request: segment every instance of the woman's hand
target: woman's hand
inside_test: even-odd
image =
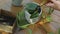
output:
[[[55,9],[60,10],[60,1],[56,0],[51,0],[51,2],[47,3],[46,6],[51,7]]]

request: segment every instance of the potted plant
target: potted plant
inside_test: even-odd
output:
[[[21,4],[23,0],[12,0],[12,4],[15,6],[21,6]]]
[[[31,24],[34,24],[38,22],[41,16],[42,12],[41,7],[40,8],[39,4],[32,2],[34,3],[28,3],[25,5],[23,10],[19,12],[18,13],[16,18],[17,20],[17,27],[21,29],[28,29],[31,34],[32,30],[28,28]]]

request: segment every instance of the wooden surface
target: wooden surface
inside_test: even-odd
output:
[[[7,11],[11,11],[13,14],[16,15],[18,11],[20,11],[22,7],[14,7],[14,6],[12,6],[12,0],[0,0],[0,9],[7,10]],[[60,11],[54,10],[54,12],[51,15],[53,21],[51,23],[50,22],[48,27],[51,27],[52,31],[56,32],[57,29],[60,28]],[[21,34],[22,33],[23,34],[27,33],[25,32],[26,30],[20,31],[18,32],[18,34]],[[36,32],[34,32],[35,34],[38,33],[39,34],[37,29]],[[38,1],[38,0],[37,0]],[[28,2],[28,1],[27,1]],[[35,30],[34,30],[35,31]]]

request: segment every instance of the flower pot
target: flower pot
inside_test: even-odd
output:
[[[38,16],[34,18],[30,18],[31,14],[27,11],[30,9],[33,10],[35,8],[32,9],[31,5],[29,9],[29,5],[28,7],[25,7],[25,17],[27,21],[31,24],[34,24],[39,21],[40,18],[42,13],[42,10],[38,3],[33,2],[32,6],[34,4],[36,4],[38,6],[38,10],[37,8],[39,14],[38,15]],[[28,4],[30,4],[29,2]],[[32,11],[32,13],[33,13],[33,12]],[[32,17],[33,17],[33,16],[32,15]]]
[[[15,6],[21,6],[21,4],[23,0],[12,0],[12,4]]]
[[[30,18],[31,15],[26,8],[28,8],[26,7],[27,5],[24,8],[21,12],[18,12],[18,15],[17,15],[17,27],[21,29],[26,29],[30,24],[35,24],[36,22],[38,22],[41,16],[42,13],[41,7],[37,3],[32,3],[32,5],[31,5],[28,3],[30,5],[31,8],[28,9],[31,9],[32,8],[31,6],[34,5],[35,7],[33,7],[34,10],[32,11],[35,12],[35,8],[37,8],[38,7],[38,9],[36,9],[36,10],[39,10],[37,12],[38,13],[38,16],[33,18]],[[34,15],[32,17],[34,16]],[[35,5],[36,5],[36,6]],[[39,7],[38,6],[39,6]]]

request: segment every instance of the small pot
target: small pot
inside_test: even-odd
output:
[[[12,0],[12,4],[15,6],[21,6],[21,4],[23,0]]]
[[[38,17],[30,19],[32,18],[30,18],[31,14],[26,10],[25,11],[25,17],[27,21],[31,24],[34,24],[39,21],[42,13],[42,11],[41,7],[39,8],[41,9],[38,9],[40,12]],[[38,5],[39,7],[40,5],[37,3],[33,2],[33,3]],[[25,9],[26,9],[26,8],[25,7]]]

